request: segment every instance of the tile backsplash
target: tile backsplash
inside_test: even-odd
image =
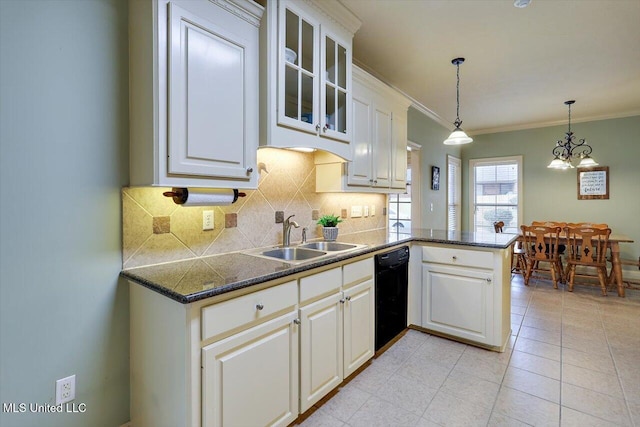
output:
[[[370,230],[385,228],[387,217],[382,214],[386,205],[387,195],[363,193],[316,193],[314,154],[271,148],[261,148],[258,152],[259,177],[258,190],[242,190],[248,195],[229,206],[203,207],[185,207],[174,204],[172,200],[161,194],[169,188],[157,187],[128,187],[122,189],[123,209],[123,268],[129,268],[273,245],[282,244],[282,223],[276,223],[276,212],[284,212],[284,216],[295,215],[294,219],[301,227],[291,231],[291,242],[300,242],[302,227],[307,227],[309,239],[322,238],[322,229],[316,223],[317,215],[332,214],[344,216],[339,226],[341,235]],[[358,206],[375,206],[376,216],[351,218],[350,213],[353,205]],[[205,210],[214,210],[214,230],[202,231],[203,214]]]

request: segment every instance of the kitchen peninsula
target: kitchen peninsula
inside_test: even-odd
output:
[[[407,324],[415,328],[502,352],[510,335],[510,247],[517,236],[506,234],[481,234],[420,229],[407,234],[373,231],[342,236],[340,242],[358,245],[356,249],[322,256],[310,261],[296,264],[254,256],[245,251],[129,269],[121,273],[131,284],[131,365],[132,421],[137,425],[215,425],[239,423],[287,425],[373,357],[374,307],[374,254],[404,245],[411,246]],[[329,377],[318,379],[307,358],[319,351],[326,366],[316,369]],[[320,346],[313,340],[319,333],[329,337]],[[248,405],[255,409],[249,415],[243,409]]]

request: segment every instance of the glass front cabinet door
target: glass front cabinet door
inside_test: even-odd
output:
[[[262,138],[261,144],[284,147],[309,147],[330,151],[347,159],[350,155],[349,144],[351,140],[351,98],[352,38],[360,23],[348,10],[342,8],[340,3],[321,0],[276,0],[268,3],[268,8],[266,48],[269,65],[265,84],[268,88],[266,115],[267,119],[267,138]],[[273,84],[269,77],[270,72],[275,73],[274,80],[278,84]]]

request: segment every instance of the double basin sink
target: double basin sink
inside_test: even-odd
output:
[[[251,255],[263,257],[285,261],[291,263],[301,263],[325,256],[354,250],[365,247],[365,245],[361,245],[344,243],[323,241],[307,243],[291,247],[276,247],[276,248],[253,250],[247,253]]]

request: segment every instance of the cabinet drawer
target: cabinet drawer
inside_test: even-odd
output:
[[[202,341],[227,331],[235,329],[241,326],[269,316],[285,309],[296,305],[298,300],[297,285],[295,280],[286,283],[203,308],[202,313]]]
[[[447,247],[441,247],[423,246],[422,249],[423,254],[422,257],[423,262],[427,262],[447,264],[463,266],[476,267],[486,269],[493,269],[493,256],[492,252],[488,252],[477,250],[462,249]]]
[[[349,264],[348,264],[343,267],[343,279],[344,287],[348,287],[372,278],[374,274],[374,264],[373,257]]]
[[[331,292],[339,289],[342,283],[341,268],[338,267],[333,269],[302,278],[300,280],[300,300],[301,304],[313,298],[331,293]]]

